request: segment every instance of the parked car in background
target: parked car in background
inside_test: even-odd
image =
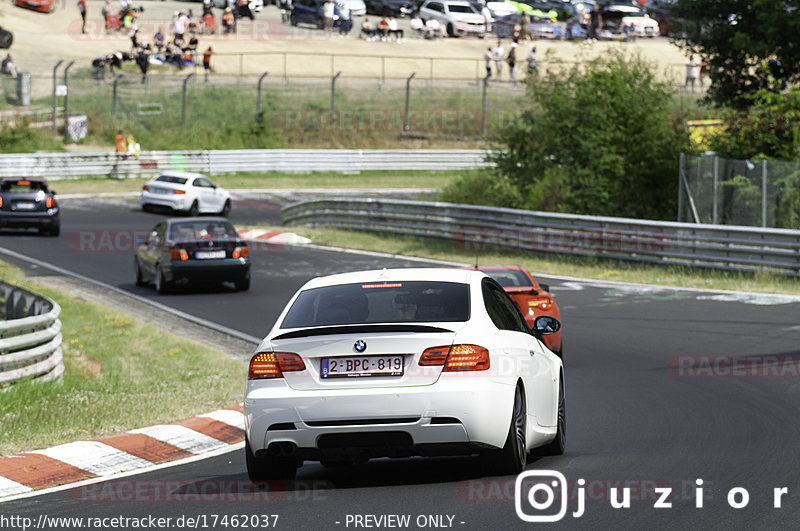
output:
[[[558,330],[559,322],[550,316],[539,316],[532,331],[500,284],[480,271],[428,268],[353,272],[312,279],[293,296],[250,360],[244,399],[245,459],[250,480],[293,479],[304,461],[320,461],[323,466],[346,466],[381,457],[477,455],[488,473],[506,475],[517,474],[526,468],[528,451],[538,447],[543,455],[563,455],[566,441],[564,370],[561,360],[542,345],[539,338]]]
[[[352,16],[361,16],[366,14],[367,12],[366,4],[364,0],[341,0],[344,5],[349,9]]]
[[[540,39],[556,40],[564,38],[564,33],[562,27],[557,23],[552,22],[551,18],[543,18],[533,17],[529,15],[528,34],[535,38]],[[511,38],[519,33],[521,13],[517,13],[497,18],[493,22],[492,30],[499,38]]]
[[[158,223],[143,241],[139,242],[134,260],[134,273],[136,285],[142,286],[152,282],[158,293],[166,293],[177,283],[233,282],[237,290],[247,290],[250,286],[250,270],[249,249],[232,224],[226,218],[173,218]]]
[[[601,31],[598,35],[599,38],[609,40],[619,40],[623,39],[628,35],[625,28],[634,28],[629,34],[636,37],[647,37],[651,38],[660,35],[659,23],[644,12],[646,11],[635,5],[623,4],[612,4],[600,7],[600,12],[603,22],[603,27]]]
[[[14,4],[19,7],[25,8],[45,13],[50,13],[56,10],[57,4],[57,0],[14,0]]]
[[[485,22],[483,17],[470,2],[463,0],[426,0],[421,5],[419,11],[421,19],[425,22],[431,19],[436,19],[446,30],[448,36],[453,37],[461,35],[483,35],[485,28]]]
[[[323,29],[325,21],[323,13],[323,5],[326,0],[294,0],[292,10],[290,16],[290,21],[291,25],[295,26],[301,23],[311,24],[319,29]],[[341,17],[339,7],[335,5],[334,12],[334,27],[338,28],[345,24],[352,24],[352,12],[346,20]]]
[[[0,182],[0,228],[22,229],[27,228],[37,228],[41,234],[52,236],[58,236],[60,232],[60,210],[55,198],[55,192],[49,189],[45,180],[41,178],[13,178],[5,177]]]
[[[366,0],[366,9],[368,14],[383,16],[389,16],[402,17],[409,16],[418,9],[416,0]]]
[[[498,282],[509,295],[522,313],[529,326],[533,326],[537,317],[544,315],[550,316],[561,321],[560,311],[547,285],[538,283],[528,270],[520,266],[514,265],[497,265],[493,266],[479,266],[477,269],[486,273]],[[560,357],[563,357],[562,338],[561,330],[543,337],[543,341],[548,348]]]
[[[227,216],[230,212],[232,203],[230,193],[226,190],[212,183],[206,176],[196,173],[172,171],[168,171],[149,181],[143,186],[141,194],[141,208],[147,212],[157,207],[164,207],[193,216],[203,213],[213,213]]]

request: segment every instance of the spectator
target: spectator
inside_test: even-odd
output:
[[[140,153],[140,146],[135,140],[132,134],[128,134],[126,139],[127,147],[127,154],[129,158],[138,158]]]
[[[179,39],[168,43],[166,50],[166,62],[171,63],[175,63],[179,69],[182,69],[184,65],[183,56],[183,52],[181,48],[182,41]]]
[[[132,44],[132,53],[136,53],[137,49],[142,45],[138,41],[138,27],[136,23],[133,23],[130,27],[128,34]]]
[[[163,28],[159,27],[154,35],[153,42],[156,49],[157,53],[161,53],[164,47],[165,42],[165,38],[163,32]]]
[[[243,18],[247,17],[254,21],[254,15],[249,6],[249,0],[236,0],[236,12],[235,14],[237,18]]]
[[[517,43],[513,41],[510,46],[510,49],[506,58],[506,62],[508,63],[509,67],[509,74],[511,82],[516,86],[516,72],[517,74],[516,65],[516,53]]]
[[[531,44],[531,48],[527,56],[527,60],[528,72],[529,76],[536,75],[538,74],[538,67],[536,59],[536,47]]]
[[[0,70],[4,74],[8,75],[16,79],[18,75],[19,71],[13,60],[11,53],[8,53],[6,57],[2,62],[2,65],[0,66]]]
[[[491,79],[492,73],[492,62],[493,56],[491,47],[487,47],[487,51],[485,52],[484,57],[486,72],[486,77]]]
[[[387,17],[383,17],[378,23],[377,29],[381,41],[388,41],[389,37],[389,23]]]
[[[424,35],[425,31],[425,26],[420,17],[418,12],[415,12],[412,16],[409,22],[410,24],[411,30],[420,35]]]
[[[231,7],[226,7],[222,19],[223,34],[229,34],[234,32],[234,25],[235,21]]]
[[[531,39],[531,36],[528,30],[529,29],[530,19],[527,14],[523,12],[520,16],[519,21],[520,30],[519,31],[519,41],[527,41]]]
[[[110,0],[106,0],[101,10],[101,14],[103,18],[105,26],[105,30],[107,34],[112,28],[111,19],[111,9]]]
[[[87,9],[86,0],[78,0],[77,5],[82,20],[81,33],[84,34],[86,33],[85,29],[86,23],[86,13]]]
[[[434,18],[430,18],[425,24],[425,30],[426,28],[425,37],[427,39],[434,39],[441,36],[441,25],[439,21]]]
[[[694,56],[690,56],[686,64],[686,78],[684,88],[690,84],[692,92],[694,92],[694,88],[695,82],[699,74],[699,63],[695,60]]]
[[[496,75],[499,80],[502,76],[503,62],[505,59],[505,51],[501,40],[497,40],[497,44],[493,50],[494,57],[495,61],[496,71]]]
[[[146,82],[147,73],[149,66],[150,55],[152,50],[149,44],[139,49],[136,56],[135,60],[140,69],[142,73],[142,83]]]
[[[185,27],[182,20],[180,11],[175,11],[173,18],[173,33],[174,39],[182,38],[185,31]]]
[[[127,149],[126,138],[122,130],[118,130],[118,132],[115,137],[115,151],[118,158],[122,158],[126,157],[127,153]]]
[[[703,88],[704,84],[703,78],[707,75],[709,64],[706,60],[701,60],[700,64],[699,73],[698,79],[700,87]],[[785,88],[785,77],[782,81],[783,88]],[[780,65],[780,60],[774,60],[777,61]]]
[[[361,25],[361,34],[358,36],[361,37],[362,33],[367,41],[373,41],[377,39],[377,31],[368,17],[365,17]]]
[[[199,43],[198,38],[193,32],[190,36],[189,40],[184,49],[184,51],[190,54],[193,63],[196,63],[196,54],[198,49]]]
[[[188,9],[186,30],[190,33],[197,33],[198,29],[198,24],[197,19],[194,15],[192,9]]]
[[[492,17],[491,12],[487,5],[486,6],[485,2],[481,10],[481,14],[483,18],[484,22],[484,26],[483,37],[484,40],[488,38],[488,35],[491,30]]]
[[[347,37],[352,27],[352,18],[350,9],[347,6],[344,1],[340,0],[336,3],[339,14],[339,37]]]
[[[208,77],[210,72],[210,68],[211,56],[215,53],[210,45],[203,54],[203,65],[205,78],[205,82],[208,82]]]
[[[188,31],[189,19],[186,12],[181,10],[179,15],[178,22],[178,29],[180,29],[180,38],[183,39],[186,32]]]
[[[393,16],[390,16],[388,20],[388,33],[390,37],[394,35],[396,42],[401,43],[405,42],[404,35],[404,31],[398,27],[397,19]]]
[[[208,12],[203,14],[203,23],[201,33],[206,34],[212,35],[216,33],[216,20],[213,12]]]
[[[326,0],[323,6],[324,28],[327,37],[330,38],[332,35],[335,12],[335,6],[332,0]]]
[[[290,0],[279,0],[279,7],[281,15],[281,20],[283,24],[289,22],[289,18],[291,13],[291,9],[292,9]]]

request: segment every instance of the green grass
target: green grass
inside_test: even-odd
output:
[[[440,189],[463,175],[477,172],[478,170],[466,171],[365,171],[358,174],[345,174],[330,172],[315,172],[303,174],[272,172],[260,173],[241,173],[233,175],[222,175],[212,176],[212,180],[217,184],[227,189],[268,189],[337,188],[430,188]],[[52,181],[51,185],[60,195],[78,193],[114,193],[139,192],[147,179],[82,178],[69,180]]]
[[[481,252],[477,259],[480,264],[520,264],[534,273],[609,281],[615,281],[701,289],[727,290],[800,295],[800,281],[789,277],[760,273],[743,273],[719,271],[681,266],[663,266],[647,265],[593,258],[572,257],[561,255],[536,255],[525,253],[499,252]],[[296,227],[268,227],[274,229],[295,232],[319,244],[472,264],[476,262],[476,253],[465,250],[463,244],[446,240],[410,237],[322,228]]]
[[[59,291],[39,286],[27,279],[17,270],[0,261],[0,278],[51,297],[61,305],[61,312],[65,373],[61,380],[52,382],[21,381],[0,388],[0,456],[80,440],[84,440],[160,423],[167,423],[222,407],[233,406],[241,401],[247,366],[222,353],[126,316],[109,308],[86,302]]]

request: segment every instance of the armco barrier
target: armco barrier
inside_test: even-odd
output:
[[[614,259],[732,270],[751,271],[764,270],[800,277],[800,231],[719,225],[708,225],[576,215],[432,202],[380,199],[348,199],[342,198],[309,201],[287,206],[282,211],[284,224],[301,224],[431,237],[450,240],[455,246],[476,254],[496,250],[510,250],[594,256]]]
[[[0,281],[0,330],[0,385],[9,382],[23,378],[34,377],[38,380],[52,380],[63,374],[64,369],[61,345],[61,323],[59,319],[60,307],[55,301],[21,288]]]
[[[266,172],[270,171],[295,172],[325,171],[348,173],[370,170],[440,170],[471,169],[487,166],[485,159],[487,152],[482,150],[341,150],[278,149],[272,150],[150,151],[142,151],[137,158],[119,157],[113,152],[4,154],[0,154],[0,176],[46,177],[49,181],[89,176],[118,178],[152,176],[166,170],[190,171],[211,174],[220,174],[240,172]]]

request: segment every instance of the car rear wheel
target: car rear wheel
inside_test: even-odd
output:
[[[60,235],[60,225],[56,224],[57,225],[52,225],[48,227],[44,228],[41,229],[41,233],[44,235],[52,237],[56,237]]]
[[[247,278],[235,281],[234,283],[236,290],[241,291],[246,291],[250,288],[250,284],[251,282],[249,277],[247,277]]]
[[[230,200],[226,200],[226,201],[221,211],[220,210],[220,215],[226,217],[230,214],[231,210],[231,204]]]
[[[168,293],[170,287],[169,282],[165,279],[163,271],[160,265],[157,265],[155,270],[154,279],[155,289],[159,294],[163,294]]]
[[[246,465],[249,479],[254,482],[279,479],[286,480],[293,480],[296,476],[297,468],[297,459],[283,456],[274,456],[268,455],[262,458],[254,455],[249,444],[249,440],[246,439],[245,454],[246,452]]]
[[[558,409],[557,430],[555,438],[549,443],[541,448],[537,453],[544,455],[563,455],[566,445],[566,420],[565,399],[563,374],[561,374],[560,379],[558,405]]]
[[[521,385],[517,385],[515,392],[511,423],[505,444],[503,448],[484,455],[484,463],[488,473],[498,475],[505,475],[518,474],[525,468],[527,461],[527,454],[526,431],[527,415],[524,395]]]
[[[320,29],[324,29],[325,25],[325,22],[323,18],[321,16],[317,21],[317,28]]]
[[[142,273],[139,263],[138,258],[134,257],[134,266],[135,282],[137,286],[144,286],[145,284]]]
[[[452,23],[448,23],[446,27],[447,35],[450,37],[455,37],[455,32],[454,27]]]
[[[296,15],[292,14],[290,16],[290,24],[293,26],[297,26],[298,22],[297,21]]]
[[[194,217],[198,215],[199,213],[199,207],[197,201],[195,200],[192,204],[187,213],[189,216]]]
[[[153,206],[149,204],[145,203],[146,204],[142,204],[141,207],[142,211],[147,212],[152,212],[153,210]]]

